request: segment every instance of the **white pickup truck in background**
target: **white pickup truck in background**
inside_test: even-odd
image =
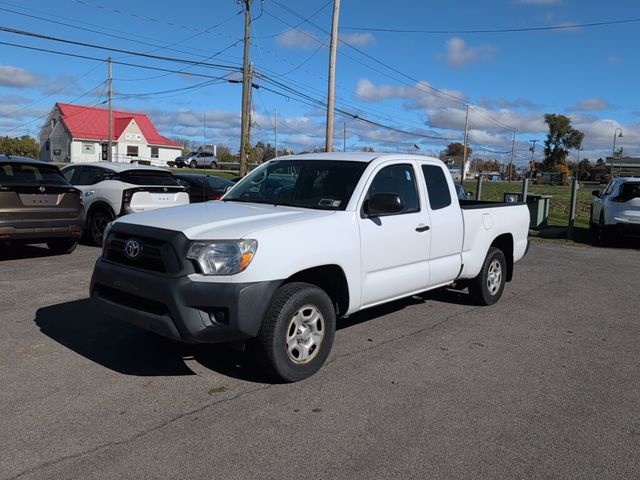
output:
[[[443,162],[435,158],[402,154],[350,153],[321,153],[277,158],[255,169],[218,201],[128,215],[114,221],[106,231],[102,257],[97,261],[90,288],[92,300],[99,309],[120,319],[180,341],[213,343],[247,341],[262,367],[277,381],[298,381],[315,373],[327,359],[334,339],[337,319],[377,305],[454,283],[466,286],[479,305],[495,304],[513,274],[514,264],[524,256],[528,247],[529,212],[526,205],[459,200],[453,182]]]

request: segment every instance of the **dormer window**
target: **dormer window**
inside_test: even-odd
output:
[[[58,119],[54,117],[54,118],[51,119],[51,127],[52,129],[55,128],[55,127],[57,123]]]

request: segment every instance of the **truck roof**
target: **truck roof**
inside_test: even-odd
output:
[[[282,156],[275,158],[278,160],[321,160],[344,161],[351,161],[370,162],[377,159],[394,158],[402,157],[402,158],[418,160],[439,160],[429,156],[402,153],[358,152],[320,152],[318,153],[310,153],[294,155]]]

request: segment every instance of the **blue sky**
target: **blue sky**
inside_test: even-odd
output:
[[[372,145],[377,151],[409,151],[415,143],[423,153],[437,154],[451,141],[461,141],[466,103],[470,104],[470,141],[476,156],[508,160],[514,129],[516,133],[516,162],[529,160],[529,140],[538,139],[537,158],[547,130],[542,115],[554,112],[571,116],[574,126],[586,134],[581,158],[595,159],[611,154],[614,131],[621,127],[624,136],[617,141],[627,155],[640,156],[640,110],[637,92],[638,67],[635,40],[640,21],[640,2],[629,0],[506,0],[439,2],[341,0],[340,23],[341,42],[337,60],[336,107],[360,119],[336,116],[335,149],[342,149],[344,127],[348,151]],[[83,43],[173,58],[184,62],[160,60],[0,31],[0,42],[103,59],[114,57],[114,108],[147,113],[165,136],[229,146],[235,151],[239,145],[241,86],[236,82],[242,61],[243,14],[234,0],[165,2],[105,0],[0,0],[0,26]],[[251,58],[254,68],[252,141],[274,142],[275,110],[278,114],[279,147],[288,146],[296,151],[324,146],[325,113],[316,101],[326,101],[326,93],[332,1],[253,0]],[[45,116],[56,101],[106,107],[106,63],[0,44],[0,135],[37,134]],[[501,32],[495,30],[566,26],[624,20],[617,24],[548,30]],[[427,30],[434,33],[391,32],[382,30]],[[192,62],[214,63],[219,67],[196,65]]]

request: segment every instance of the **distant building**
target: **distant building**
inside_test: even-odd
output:
[[[640,177],[640,158],[636,157],[607,157],[604,164],[596,164],[591,171],[591,179],[594,180],[603,182],[608,180],[611,176]]]
[[[75,163],[107,160],[108,124],[108,110],[99,108],[60,103],[56,103],[40,132],[40,160],[63,163]],[[159,134],[147,116],[143,114],[117,111],[113,111],[112,144],[112,158],[114,162],[123,162],[142,161],[149,162],[153,165],[166,166],[168,160],[173,160],[181,154],[181,145]]]
[[[456,176],[459,181],[462,168],[462,156],[441,156],[440,158],[447,166],[455,180]],[[472,160],[468,158],[464,169],[464,179],[469,178]]]

